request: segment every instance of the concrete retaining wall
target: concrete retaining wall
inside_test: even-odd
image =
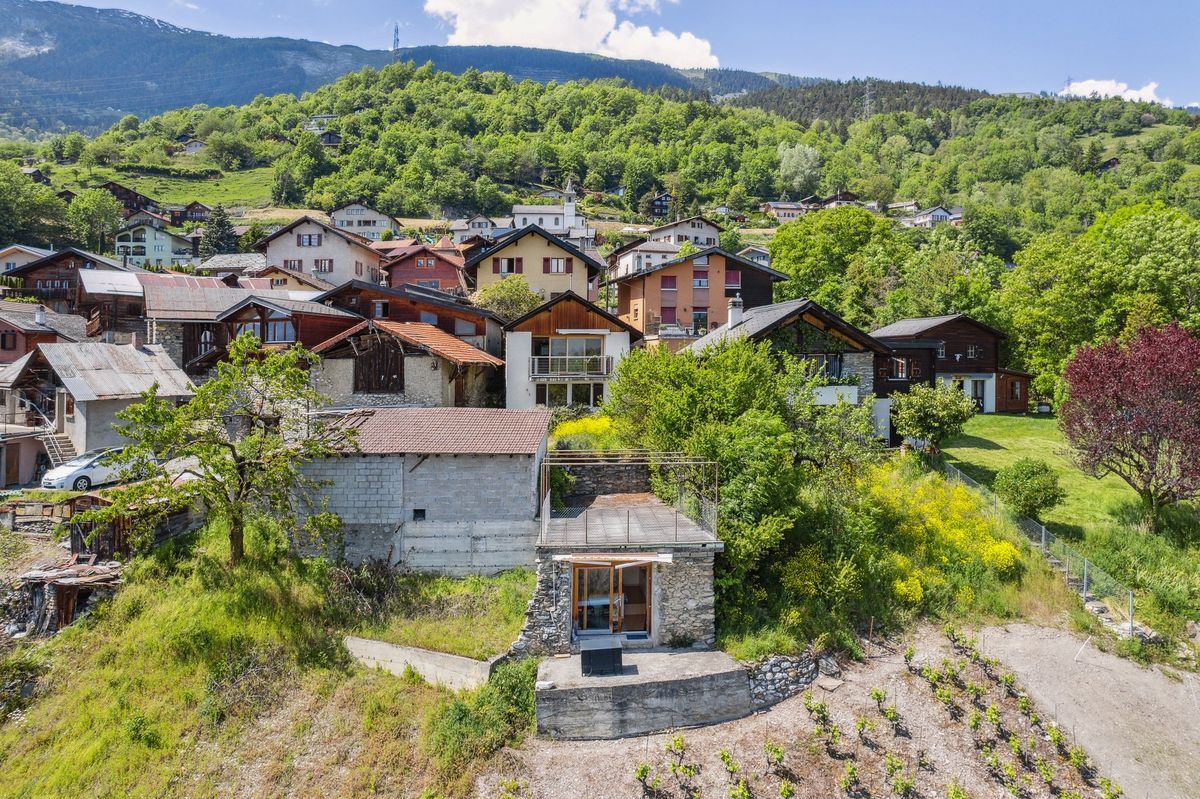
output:
[[[661,679],[649,679],[643,682],[617,681],[610,678],[591,678],[597,685],[560,687],[536,691],[537,735],[548,738],[586,740],[610,739],[646,734],[670,729],[720,723],[749,715],[752,709],[747,671],[729,659],[729,667],[702,674],[677,677],[664,674]],[[578,659],[572,658],[571,662],[577,669]]]
[[[455,690],[477,687],[487,682],[496,665],[507,656],[502,655],[483,661],[412,647],[397,645],[377,640],[346,636],[343,641],[353,657],[361,663],[371,668],[382,668],[394,674],[403,674],[406,667],[410,667],[428,682],[442,685]]]

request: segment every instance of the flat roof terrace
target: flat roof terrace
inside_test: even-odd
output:
[[[626,547],[641,548],[670,545],[723,549],[723,544],[717,536],[682,512],[666,504],[651,493],[620,493],[570,499],[568,507],[550,510],[549,518],[545,519],[538,545],[545,548],[579,550],[612,550]]]

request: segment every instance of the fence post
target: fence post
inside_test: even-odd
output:
[[[1134,596],[1132,590],[1128,591],[1129,603],[1129,633],[1130,639],[1134,639]]]
[[[630,511],[631,510],[627,509],[627,514],[626,537],[626,544],[630,543]]]
[[[1089,564],[1086,558],[1084,560],[1083,582],[1082,591],[1082,597],[1085,603],[1087,600],[1089,572]]]

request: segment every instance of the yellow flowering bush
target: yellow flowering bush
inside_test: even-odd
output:
[[[559,448],[580,450],[585,449],[614,449],[619,446],[611,417],[602,415],[591,415],[565,421],[555,427],[551,436],[553,444]]]
[[[984,581],[995,579],[1006,581],[1020,576],[1021,553],[997,520],[974,493],[935,474],[916,476],[894,461],[880,465],[861,478],[863,508],[877,519],[881,544],[890,550],[891,588],[896,599],[902,606],[931,608],[953,604],[962,610],[973,606]]]

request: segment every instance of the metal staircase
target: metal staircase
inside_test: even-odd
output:
[[[76,457],[77,453],[73,443],[69,437],[62,433],[48,433],[39,437],[45,448],[51,464],[51,468],[55,468]]]

